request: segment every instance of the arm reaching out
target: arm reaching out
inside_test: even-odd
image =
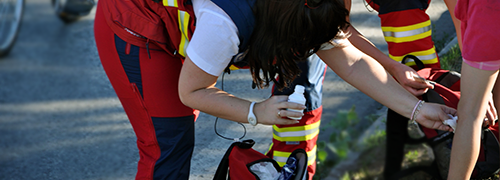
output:
[[[317,53],[325,63],[343,79],[361,91],[374,99],[404,116],[409,118],[414,108],[418,101],[416,97],[405,90],[391,77],[377,61],[363,53],[346,41],[343,47],[338,47],[327,50],[321,50]],[[416,121],[428,128],[438,129],[450,132],[450,128],[441,122],[449,118],[447,114],[456,115],[456,110],[445,106],[431,103],[425,103],[420,110],[420,113],[416,115]]]
[[[419,96],[427,92],[428,89],[433,87],[431,84],[419,81],[416,81],[413,77],[414,74],[417,74],[415,70],[410,67],[403,64],[392,59],[386,55],[377,48],[367,39],[362,35],[351,25],[348,30],[351,34],[349,41],[357,48],[364,53],[378,61],[384,68],[386,70],[398,81],[401,86],[415,96]]]
[[[429,88],[433,88],[432,85],[424,82],[417,81],[413,78],[413,74],[417,74],[415,70],[407,66],[392,59],[381,51],[372,43],[365,37],[351,24],[347,30],[350,33],[349,40],[355,47],[367,55],[373,58],[381,64],[384,68],[387,71],[398,81],[401,86],[415,96],[419,96],[425,93]],[[350,11],[351,5],[351,0],[344,0],[345,5],[346,9]],[[347,17],[348,22],[350,17]]]

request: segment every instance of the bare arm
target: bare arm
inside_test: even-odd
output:
[[[247,119],[251,102],[232,95],[215,87],[217,76],[214,76],[207,73],[194,64],[188,56],[183,65],[179,79],[179,95],[182,102],[186,105],[192,108],[197,109],[209,114],[226,119],[238,122],[248,122]],[[298,121],[281,118],[276,114],[281,110],[281,117],[292,116],[301,117],[303,113],[283,110],[287,108],[298,109],[304,109],[305,107],[299,104],[287,102],[287,96],[274,96],[264,101],[257,103],[254,108],[254,113],[257,117],[258,123],[270,125],[271,124],[293,124]]]
[[[456,132],[454,136],[453,141],[450,163],[450,167],[448,175],[448,179],[452,180],[469,179],[471,175],[479,154],[480,139],[481,133],[481,128],[483,121],[484,114],[488,108],[488,100],[491,99],[491,91],[498,76],[498,71],[489,71],[477,69],[463,63],[462,65],[461,88],[461,98],[458,105],[458,120]]]
[[[351,35],[349,39],[353,45],[361,51],[365,53],[370,56],[376,60],[393,76],[394,76],[401,85],[405,89],[414,95],[417,96],[421,95],[426,92],[429,88],[433,88],[431,84],[426,83],[417,81],[413,78],[413,74],[417,74],[415,70],[407,66],[392,59],[377,48],[367,39],[362,35],[351,25],[348,30]]]
[[[406,117],[410,117],[413,109],[418,100],[417,98],[402,88],[393,78],[389,76],[380,64],[372,58],[363,53],[347,42],[347,46],[343,47],[333,48],[329,50],[322,50],[317,53],[323,61],[343,79],[367,95],[397,112]],[[455,110],[444,106],[431,103],[425,103],[416,119],[423,126],[435,129],[439,129],[448,131],[450,128],[442,123],[443,120],[448,119],[447,114],[456,114]]]
[[[457,1],[458,0],[443,0],[446,4],[450,14],[455,27],[457,39],[459,46],[460,50],[462,50],[462,38],[461,25],[461,21],[455,17],[455,9]],[[494,101],[492,96],[489,101],[489,107],[487,110],[486,114],[486,118],[489,120],[484,122],[486,123],[483,123],[483,126],[490,125],[494,125],[495,121],[494,120],[498,119],[498,111],[496,110]],[[496,103],[497,107],[499,103]],[[500,101],[500,100],[496,100],[497,102]]]
[[[456,18],[455,15],[455,8],[457,1],[458,0],[444,0],[445,4],[446,4],[450,14],[455,27],[456,33],[457,38],[460,49],[462,49],[462,44],[461,27],[461,21]]]
[[[405,65],[393,60],[388,56],[381,51],[372,43],[359,32],[355,27],[351,25],[347,30],[350,34],[349,41],[357,48],[361,51],[370,56],[376,60],[398,81],[401,85],[405,89],[414,95],[417,96],[421,95],[426,92],[429,88],[433,88],[431,84],[421,82],[417,81],[413,78],[413,74],[416,74],[416,71],[409,67]],[[344,0],[346,8],[350,11],[351,5],[351,0]],[[349,22],[349,17],[347,17],[347,18]]]

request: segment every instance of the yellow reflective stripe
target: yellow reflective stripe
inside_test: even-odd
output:
[[[427,26],[425,27],[413,30],[405,31],[401,32],[383,31],[384,37],[390,37],[399,38],[412,36],[424,33],[431,30],[431,26]]]
[[[310,140],[316,137],[319,133],[319,128],[318,130],[313,133],[314,134],[310,134],[303,136],[287,137],[283,137],[277,136],[277,135],[273,133],[273,138],[279,141],[305,141]]]
[[[280,167],[281,167],[285,166],[283,165],[286,164],[286,161],[288,157],[282,157],[274,156],[273,159],[277,162]]]
[[[317,152],[316,147],[315,145],[314,149],[308,152],[307,151],[308,161],[308,166],[313,164],[314,162],[315,164],[316,156],[316,150]]]
[[[418,56],[420,55],[411,54],[414,55],[422,61],[427,61],[437,59],[437,58],[436,54],[424,55]],[[400,56],[394,57],[396,56],[389,55],[391,58],[399,62],[401,62],[404,56]],[[413,62],[413,60],[412,59],[408,59],[410,60],[406,62]],[[428,63],[423,63],[426,64]]]
[[[388,42],[400,43],[407,42],[415,41],[421,39],[423,39],[432,35],[432,31],[430,30],[424,33],[411,36],[398,38],[394,37],[384,37],[384,39]]]
[[[388,42],[393,42],[397,43],[414,41],[416,40],[425,38],[431,36],[432,33],[431,22],[430,20],[424,22],[408,26],[400,27],[394,27],[386,26],[382,27],[383,32],[385,40]]]
[[[178,7],[178,3],[177,0],[163,0],[163,5],[166,6]]]
[[[179,46],[179,51],[178,49],[179,54],[185,57],[186,56],[185,52],[188,44],[189,44],[188,33],[188,29],[190,16],[188,12],[182,11],[179,10],[178,13],[179,28],[180,30],[182,35],[181,40]]]
[[[387,32],[401,32],[413,30],[418,29],[429,26],[431,26],[431,21],[429,20],[424,22],[408,26],[396,27],[386,26],[382,26],[382,31]]]
[[[438,62],[438,59],[436,53],[434,45],[431,49],[426,50],[422,51],[418,51],[406,54],[407,55],[401,56],[397,56],[389,55],[389,57],[396,61],[401,62],[405,56],[410,54],[415,56],[421,60],[424,64],[433,64]],[[410,66],[415,65],[414,61],[410,59],[409,60],[406,64]]]
[[[280,167],[283,167],[286,163],[286,161],[291,154],[291,152],[274,151],[273,154],[273,159],[277,162]],[[315,147],[311,150],[307,152],[306,151],[308,158],[308,166],[313,164],[315,162],[316,158],[316,154],[317,146],[313,146]]]
[[[320,124],[320,121],[316,122],[315,123],[302,126],[286,127],[280,128],[275,125],[273,125],[273,130],[279,132],[283,132],[300,131],[314,129],[315,129],[319,128]]]
[[[266,155],[270,152],[272,148],[274,143],[271,143],[271,144],[268,149],[264,154]]]
[[[238,70],[241,69],[237,67],[233,65],[232,65],[228,68],[231,70]]]
[[[178,17],[179,27],[181,34],[181,39],[179,45],[178,53],[183,56],[185,57],[186,55],[185,51],[189,43],[189,35],[188,37],[190,14],[185,11],[178,10]],[[163,0],[163,5],[165,6],[174,7],[178,8],[180,6],[178,5],[179,1],[177,0]]]
[[[273,138],[279,141],[306,141],[312,139],[318,135],[319,133],[319,128],[317,129],[313,129],[304,131],[284,132],[279,132],[273,131]]]
[[[293,127],[278,128],[277,126],[273,126],[273,138],[279,141],[305,141],[310,140],[316,137],[319,133],[319,129],[320,121],[317,122],[309,125]]]

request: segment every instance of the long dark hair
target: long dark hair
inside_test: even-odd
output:
[[[299,74],[300,70],[296,62],[305,60],[311,55],[318,51],[321,45],[338,36],[340,31],[347,28],[349,24],[346,19],[349,13],[342,0],[323,0],[314,7],[306,6],[304,0],[257,0],[254,8],[255,20],[255,28],[250,43],[249,50],[247,56],[254,83],[260,88],[267,87],[271,81],[276,85],[278,89],[282,89],[290,84]],[[279,82],[277,79],[279,75]]]

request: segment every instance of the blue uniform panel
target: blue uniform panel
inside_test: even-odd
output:
[[[127,50],[127,43],[116,35],[115,36],[115,44],[121,63],[130,82],[131,83],[135,83],[142,97],[143,96],[142,79],[141,74],[141,70],[139,58],[139,47],[132,45],[130,45],[130,49],[128,53]]]
[[[186,117],[168,118],[152,117],[153,124],[155,129],[156,137],[159,146],[161,150],[161,156],[157,161],[154,168],[154,180],[170,180],[189,179],[190,165],[192,155],[194,147],[195,134],[194,125],[194,116],[188,116]]]

